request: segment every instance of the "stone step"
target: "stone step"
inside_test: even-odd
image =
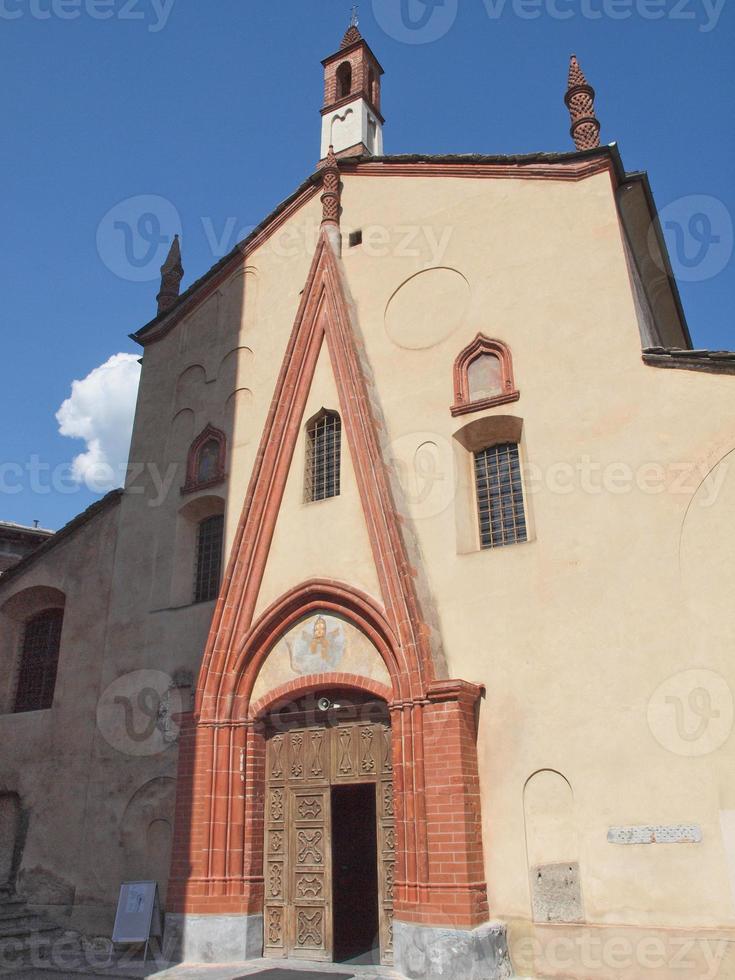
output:
[[[17,938],[24,938],[28,936],[39,935],[44,935],[60,932],[58,926],[50,923],[46,920],[33,916],[29,916],[22,924],[14,923],[0,923],[0,940]]]
[[[0,924],[15,922],[33,915],[26,905],[22,904],[11,909],[9,908],[0,908]]]
[[[24,899],[16,897],[17,898],[7,899],[0,901],[0,913],[4,910],[12,910],[18,907],[23,907],[27,904]]]

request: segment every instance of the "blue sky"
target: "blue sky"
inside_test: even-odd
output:
[[[61,435],[55,414],[78,380],[118,353],[138,353],[128,335],[153,317],[158,282],[116,258],[112,240],[130,198],[154,196],[164,224],[181,225],[187,286],[311,173],[318,158],[323,57],[336,49],[349,20],[351,3],[332,0],[215,0],[0,0],[0,50],[3,75],[2,210],[4,384],[0,390],[0,518],[57,528],[96,498],[64,476],[66,467],[86,444]],[[384,67],[385,152],[521,152],[570,150],[569,119],[563,100],[569,54],[575,51],[596,90],[603,142],[618,141],[627,170],[648,169],[659,208],[665,210],[686,312],[696,347],[732,348],[735,268],[732,252],[735,176],[735,9],[719,0],[434,0],[362,0],[359,23]],[[154,247],[159,229],[143,227]],[[130,389],[130,368],[121,388]]]

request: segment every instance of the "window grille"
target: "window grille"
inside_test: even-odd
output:
[[[485,549],[526,541],[527,533],[518,445],[513,442],[489,447],[474,454],[476,487],[481,547]]]
[[[217,598],[220,584],[222,564],[224,520],[223,515],[215,515],[200,522],[198,529],[198,537],[196,563],[195,590],[194,602],[205,602]]]
[[[340,492],[341,436],[341,421],[338,413],[324,411],[309,424],[307,431],[306,471],[305,480],[305,502],[312,502],[338,496]]]
[[[52,609],[41,613],[28,621],[24,633],[19,676],[14,709],[16,713],[48,709],[52,707],[57,674],[63,616],[63,609]]]

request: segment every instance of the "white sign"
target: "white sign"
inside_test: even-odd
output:
[[[608,829],[608,843],[628,845],[632,844],[701,843],[703,838],[701,828],[696,825],[686,825],[664,826],[651,826],[615,827]]]
[[[156,881],[122,883],[112,939],[113,943],[127,944],[148,942],[151,937],[161,938],[162,934],[161,912]]]

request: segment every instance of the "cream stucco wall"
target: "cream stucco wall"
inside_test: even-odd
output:
[[[479,734],[486,864],[492,915],[527,921],[531,915],[523,789],[534,772],[553,769],[572,786],[574,825],[559,836],[577,842],[584,912],[589,923],[686,928],[734,926],[733,840],[724,838],[735,803],[728,768],[732,734],[698,757],[675,723],[672,697],[709,685],[725,723],[735,678],[732,665],[734,563],[729,516],[735,503],[731,377],[657,369],[643,365],[637,312],[610,178],[604,174],[578,181],[558,180],[343,176],[344,268],[381,411],[385,449],[398,480],[397,498],[418,548],[421,576],[449,675],[486,685]],[[214,604],[191,605],[185,585],[192,561],[186,514],[225,507],[227,548],[231,545],[275,383],[313,254],[321,209],[315,198],[242,262],[244,267],[171,332],[146,348],[131,459],[136,464],[121,508],[106,635],[97,645],[100,691],[130,671],[197,672]],[[465,490],[470,459],[456,437],[476,416],[451,416],[453,359],[480,332],[506,342],[512,351],[520,401],[477,415],[521,420],[531,541],[483,553],[459,542],[458,529],[475,521]],[[303,424],[322,407],[339,407],[327,347],[320,353],[256,611],[309,577],[337,578],[381,598],[346,438],[340,498],[311,505],[303,503]],[[88,826],[118,828],[131,803],[150,784],[161,808],[171,804],[175,768],[175,748],[147,758],[123,756],[99,738],[91,756]],[[226,430],[229,447],[226,483],[191,498],[180,496],[187,447],[208,422]],[[612,825],[700,824],[703,843],[620,846],[606,842]],[[80,876],[80,892],[110,915],[121,868],[104,871],[90,864]],[[348,249],[346,232],[361,228],[364,244]],[[0,725],[22,732],[24,719],[0,718]],[[0,602],[16,587],[0,585]]]

